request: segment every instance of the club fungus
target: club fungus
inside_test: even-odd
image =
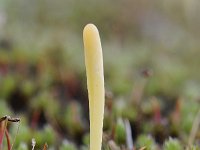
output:
[[[99,34],[98,30],[95,25],[91,24],[89,24],[85,26],[83,33],[84,49],[85,57],[85,61],[87,80],[87,84],[89,99],[90,124],[90,150],[101,150],[102,136],[103,120],[104,110],[105,96],[104,98],[105,93],[104,86],[103,60],[101,43]]]

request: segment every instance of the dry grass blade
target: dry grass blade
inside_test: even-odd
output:
[[[5,115],[4,117],[0,118],[0,122],[7,120],[10,122],[20,122],[20,119],[18,118],[12,118],[9,116]]]
[[[18,125],[16,133],[14,138],[13,141],[11,148],[11,150],[12,150],[13,147],[17,136],[19,131],[20,123],[20,119],[16,118],[14,119],[15,121],[13,122],[18,122]]]
[[[127,118],[124,122],[126,131],[126,141],[128,149],[129,150],[133,150],[134,149],[133,142],[132,134],[131,127],[130,123],[128,119]]]
[[[146,147],[143,147],[138,150],[146,150]]]
[[[199,110],[194,120],[194,121],[190,134],[188,142],[188,148],[191,147],[191,146],[193,143],[197,132],[199,128],[200,122],[200,110]]]
[[[35,139],[33,138],[31,142],[32,142],[32,150],[34,150],[36,143]]]

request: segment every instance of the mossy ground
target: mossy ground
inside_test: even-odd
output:
[[[198,123],[200,104],[200,78],[199,63],[200,49],[199,39],[200,35],[198,23],[199,19],[196,14],[200,13],[198,7],[198,2],[164,1],[160,2],[155,0],[151,2],[137,1],[116,1],[115,6],[111,5],[111,2],[104,0],[100,2],[87,0],[88,3],[77,1],[32,1],[18,0],[14,1],[4,0],[0,4],[0,116],[8,115],[21,118],[19,131],[16,136],[18,123],[9,123],[7,127],[12,141],[16,135],[14,149],[22,150],[31,149],[31,141],[33,137],[37,143],[35,149],[43,148],[46,142],[49,149],[73,150],[78,149],[88,149],[89,137],[89,126],[88,105],[82,36],[82,30],[85,24],[92,22],[98,26],[101,34],[104,58],[106,95],[106,100],[104,124],[103,149],[110,149],[115,150],[132,148],[152,150],[162,149],[167,150],[178,150],[184,149],[191,144],[188,148],[192,150],[198,150],[200,145],[200,131]],[[6,149],[6,140],[4,136],[4,148]]]

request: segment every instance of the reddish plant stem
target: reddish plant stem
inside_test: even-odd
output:
[[[46,142],[43,147],[43,150],[47,150],[48,146]]]
[[[6,127],[5,132],[7,143],[8,150],[11,150],[11,146],[9,134],[7,129]]]
[[[2,148],[3,144],[3,139],[6,127],[7,123],[8,122],[3,121],[1,122],[0,123],[0,150]]]
[[[36,110],[33,114],[31,122],[31,126],[34,130],[36,128],[38,123],[41,112],[38,110]]]
[[[2,145],[4,132],[3,125],[4,127],[3,123],[0,123],[0,150]]]

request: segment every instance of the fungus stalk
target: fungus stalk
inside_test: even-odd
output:
[[[90,150],[101,150],[102,138],[102,136],[104,109],[105,98],[104,81],[103,60],[101,43],[99,34],[98,30],[95,25],[91,24],[89,24],[85,26],[83,33],[84,49],[85,57],[85,61],[87,80],[87,84],[89,99],[90,124]]]

